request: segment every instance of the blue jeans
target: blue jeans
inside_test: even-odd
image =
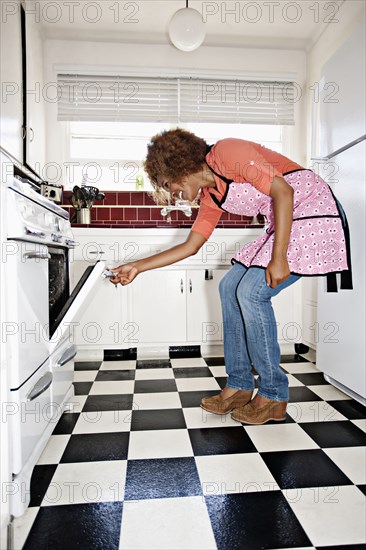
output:
[[[286,374],[280,369],[280,349],[277,339],[277,326],[271,302],[271,298],[298,280],[301,276],[291,274],[289,278],[274,289],[266,285],[265,269],[253,267],[249,269],[236,262],[221,281],[219,288],[222,306],[224,335],[224,349],[226,369],[228,377],[226,386],[238,390],[254,390],[254,378],[251,370],[252,364],[259,375],[258,382],[258,394],[272,400],[281,401],[288,401],[288,380]]]

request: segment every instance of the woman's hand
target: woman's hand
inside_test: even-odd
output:
[[[266,284],[272,288],[276,288],[278,284],[282,283],[288,279],[290,275],[290,271],[288,263],[286,259],[275,259],[277,260],[272,259],[269,263],[266,269]]]
[[[110,282],[114,284],[120,284],[124,286],[132,282],[139,273],[138,269],[132,264],[125,264],[115,268],[109,270],[117,274],[113,277],[110,277]]]

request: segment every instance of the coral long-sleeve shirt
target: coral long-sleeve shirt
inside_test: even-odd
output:
[[[233,138],[228,138],[219,141],[214,145],[206,156],[207,163],[216,173],[236,182],[249,182],[264,194],[269,195],[273,178],[298,169],[303,169],[303,167],[281,154],[254,142]],[[208,239],[215,228],[223,212],[210,196],[214,195],[220,200],[224,195],[227,184],[214,174],[216,188],[203,188],[201,193],[199,213],[191,229],[201,234]]]

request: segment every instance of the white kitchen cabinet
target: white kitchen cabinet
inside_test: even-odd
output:
[[[302,342],[312,348],[316,349],[319,336],[319,326],[317,320],[318,319],[317,304],[318,278],[314,277],[304,278],[303,279],[303,293],[302,297],[303,301],[303,308],[302,325],[303,331],[302,338]]]
[[[221,304],[219,292],[219,284],[222,278],[227,273],[227,269],[200,269],[187,271],[187,339],[191,342],[197,342],[205,344],[222,342],[223,334]]]
[[[187,293],[186,274],[185,270],[167,269],[161,269],[140,274],[129,287],[129,310],[128,319],[137,332],[137,339],[139,344],[152,343],[165,343],[169,345],[186,343],[186,297]]]
[[[26,146],[26,153],[25,164],[31,168],[42,177],[47,180],[49,175],[44,172],[46,144],[45,133],[45,110],[46,100],[54,95],[54,88],[45,86],[43,78],[43,43],[41,35],[41,25],[31,12],[25,12],[25,36],[26,40],[25,44],[26,60],[26,88],[24,96],[24,100],[26,109],[26,130],[25,134]]]
[[[125,302],[126,302],[126,287],[117,286],[117,288],[106,279],[99,289],[97,294],[92,299],[77,325],[74,329],[75,343],[85,348],[88,347],[94,349],[114,348],[118,349],[136,346],[133,326],[127,322]],[[88,266],[93,264],[83,261],[74,261],[72,265],[71,288],[73,289],[80,278]]]
[[[12,2],[8,2],[3,11],[0,23],[1,51],[1,84],[2,88],[1,109],[1,135],[0,142],[2,147],[9,153],[19,161],[23,162],[23,114],[22,91],[22,50],[21,27],[20,0],[15,0]]]
[[[213,342],[218,343],[222,342],[222,319],[218,288],[219,282],[226,270],[186,269],[162,269],[141,274],[129,287],[129,321],[133,323],[137,331],[139,343],[165,343],[169,345],[186,344],[199,344]],[[211,280],[206,280],[206,271],[213,274]]]

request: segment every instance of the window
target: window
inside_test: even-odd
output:
[[[58,107],[58,119],[67,123],[67,189],[85,182],[105,190],[134,190],[136,186],[136,177],[140,172],[144,177],[144,189],[150,191],[151,187],[142,169],[142,162],[146,155],[147,145],[153,135],[163,130],[180,126],[197,134],[211,144],[226,137],[237,137],[258,142],[285,155],[283,146],[285,130],[294,124],[294,108],[296,89],[293,83],[251,82],[233,80],[225,81],[193,78],[103,77],[99,76],[57,75],[62,92]]]

